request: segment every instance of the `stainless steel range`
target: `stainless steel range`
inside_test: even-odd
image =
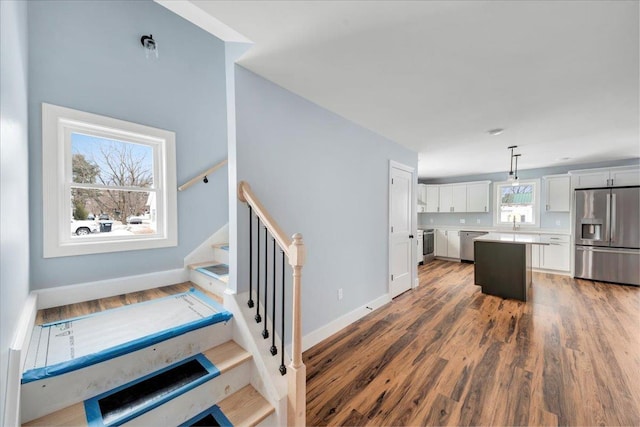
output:
[[[425,263],[430,261],[434,259],[435,241],[434,233],[434,229],[424,229],[423,246],[423,262]]]

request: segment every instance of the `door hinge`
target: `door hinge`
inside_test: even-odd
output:
[[[391,182],[392,186],[394,184],[394,180],[392,177]]]
[[[394,229],[392,225],[391,228],[391,233],[393,233]]]
[[[394,275],[392,273],[391,277],[391,281],[395,280],[394,279]]]

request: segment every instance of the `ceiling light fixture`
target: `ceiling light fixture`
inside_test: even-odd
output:
[[[500,128],[494,128],[496,129],[491,129],[487,131],[488,134],[492,136],[496,136],[499,135],[504,132],[504,129]]]
[[[141,43],[145,49],[145,55],[148,60],[151,51],[155,53],[156,60],[157,59],[159,55],[157,42],[154,40],[152,34],[148,35],[143,35],[140,40]]]

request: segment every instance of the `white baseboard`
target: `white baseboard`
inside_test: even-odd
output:
[[[105,280],[33,291],[38,295],[38,309],[43,309],[108,297],[155,288],[161,286],[165,286],[185,282],[189,280],[189,271],[186,269],[177,269]]]
[[[391,301],[389,294],[385,294],[372,301],[345,314],[325,325],[306,335],[302,338],[302,350],[305,351],[327,338],[353,323],[361,318]]]
[[[21,424],[20,415],[20,384],[24,365],[31,336],[37,313],[37,304],[38,296],[32,292],[27,298],[24,304],[17,326],[13,341],[9,349],[8,366],[5,402],[0,402],[5,408],[2,425],[7,426],[18,426]]]

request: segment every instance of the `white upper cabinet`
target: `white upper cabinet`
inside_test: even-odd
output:
[[[439,212],[439,186],[435,185],[425,185],[425,189],[426,197],[425,195],[426,205],[426,212]]]
[[[616,187],[623,186],[640,185],[640,168],[637,166],[627,166],[623,167],[619,167],[603,169],[582,170],[570,171],[571,179],[571,184],[574,189],[582,188]]]
[[[418,184],[417,189],[417,212],[419,213],[426,212],[426,187],[428,187],[424,184]]]
[[[631,169],[611,169],[610,174],[610,186],[631,186],[640,185],[640,168],[635,168]]]
[[[466,207],[467,199],[467,186],[464,184],[460,185],[451,185],[452,191],[452,201],[451,212],[467,212],[467,205]]]
[[[558,175],[554,176],[548,176],[544,177],[545,183],[545,193],[546,193],[544,210],[550,212],[569,212],[570,210],[571,199],[570,182],[570,176],[566,175]]]
[[[466,212],[489,212],[489,206],[490,182],[481,182],[479,183],[467,184],[466,195],[467,193]]]
[[[419,197],[418,203],[420,203],[422,197],[427,206],[424,212],[458,213],[471,212],[489,212],[489,207],[490,181],[468,182],[467,183],[436,185],[424,185],[424,195]]]
[[[453,190],[452,186],[448,185],[443,185],[439,187],[439,212],[452,212],[453,202]]]
[[[456,184],[454,185],[444,185],[440,186],[440,195],[439,200],[440,212],[449,212],[451,213],[466,212],[466,184]]]

